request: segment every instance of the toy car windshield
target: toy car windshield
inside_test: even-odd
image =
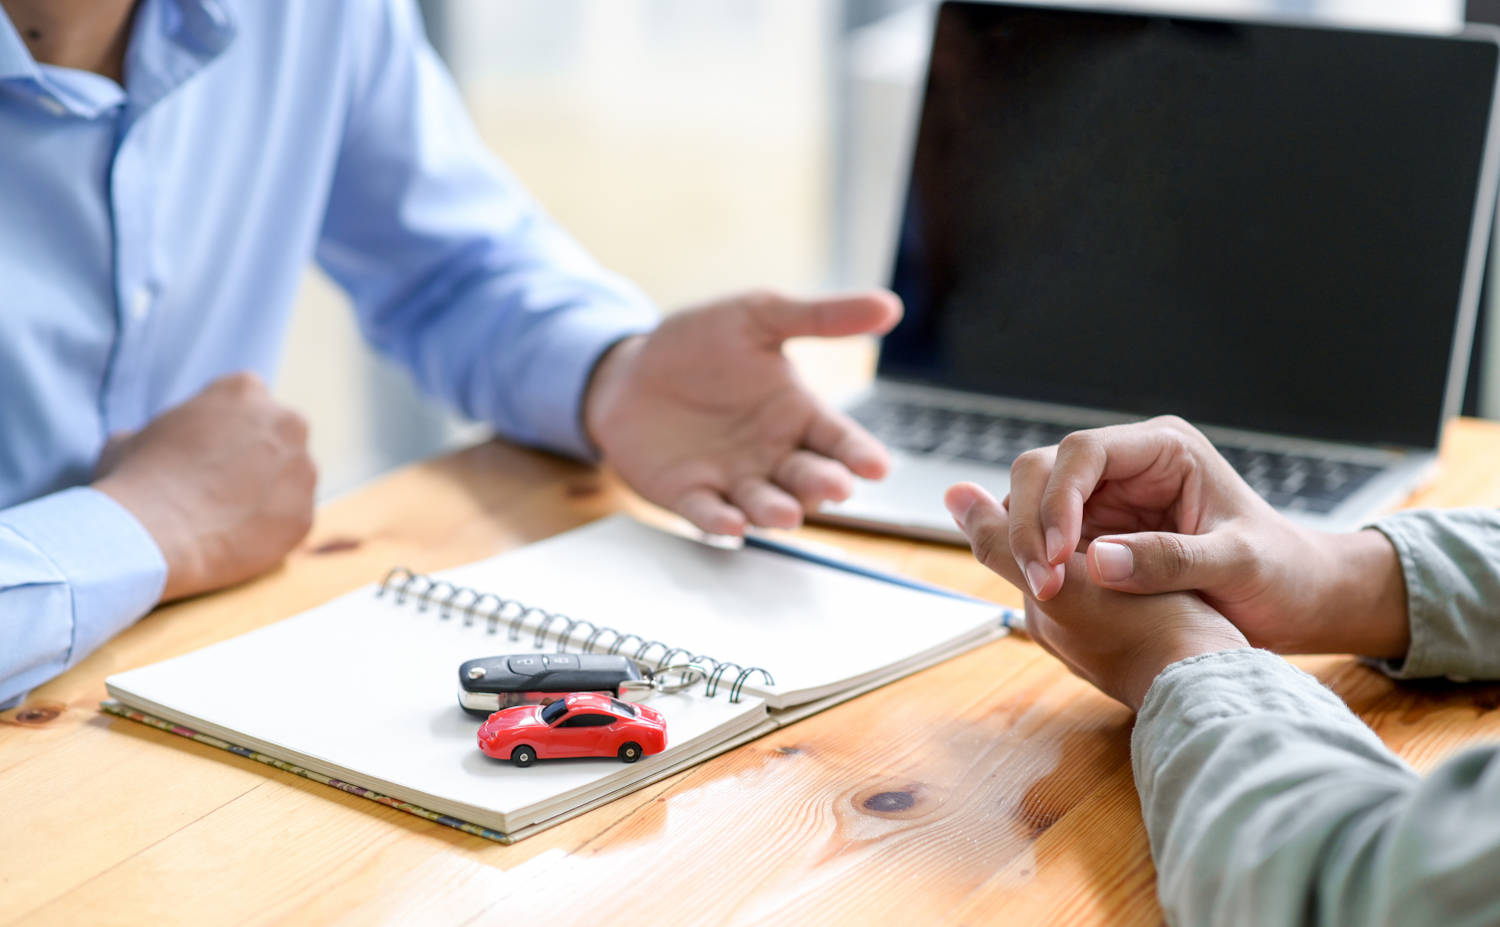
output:
[[[568,710],[566,701],[561,699],[548,705],[541,709],[540,716],[541,720],[549,725],[555,724]]]

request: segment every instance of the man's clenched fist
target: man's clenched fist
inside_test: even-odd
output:
[[[307,450],[307,424],[297,413],[274,403],[258,376],[244,372],[219,379],[189,401],[161,415],[138,432],[113,439],[102,453],[93,486],[127,508],[156,540],[168,567],[163,601],[221,588],[263,573],[278,563],[306,534],[312,524],[316,470]]]

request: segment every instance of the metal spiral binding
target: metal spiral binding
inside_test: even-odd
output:
[[[655,674],[669,668],[693,663],[707,670],[706,697],[714,697],[731,672],[735,672],[730,688],[729,702],[739,703],[746,681],[758,674],[769,685],[775,685],[774,678],[766,669],[720,660],[631,633],[622,634],[614,628],[539,608],[428,576],[400,566],[390,569],[376,591],[377,599],[391,593],[395,604],[404,605],[409,598],[416,600],[416,613],[424,613],[436,603],[440,620],[450,620],[459,613],[466,628],[483,619],[488,634],[498,634],[503,623],[509,641],[519,641],[523,632],[533,633],[532,646],[540,649],[550,635],[557,639],[557,652],[568,652],[580,630],[588,628],[588,634],[577,647],[577,652],[625,654]],[[652,663],[651,656],[658,649],[661,653]]]

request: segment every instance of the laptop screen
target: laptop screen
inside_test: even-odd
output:
[[[893,280],[908,315],[882,344],[881,376],[970,391],[1146,415],[1173,412],[1199,423],[1354,442],[1435,447],[1440,434],[1496,73],[1496,45],[1469,39],[949,2],[940,11]],[[1458,360],[1464,362],[1470,331],[1463,331]]]

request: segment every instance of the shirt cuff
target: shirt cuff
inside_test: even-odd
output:
[[[1492,647],[1494,621],[1473,620],[1476,616],[1487,619],[1500,592],[1500,575],[1493,564],[1500,561],[1500,520],[1490,510],[1453,510],[1441,512],[1419,511],[1396,513],[1369,525],[1386,536],[1397,551],[1406,590],[1410,646],[1402,659],[1366,661],[1391,677],[1405,679],[1444,676],[1456,681],[1497,677],[1500,667]]]
[[[73,629],[66,665],[71,666],[153,608],[160,598],[166,580],[166,563],[155,541],[133,515],[107,495],[86,486],[64,490],[8,509],[0,517],[0,524],[34,547],[54,565],[69,588],[72,601]]]
[[[1383,751],[1377,737],[1341,700],[1314,677],[1267,650],[1236,649],[1195,656],[1170,665],[1159,674],[1148,691],[1138,715],[1131,742],[1132,766],[1137,785],[1144,793],[1155,786],[1154,777],[1172,750],[1199,729],[1233,722],[1251,715],[1284,719],[1288,729],[1308,728],[1320,731],[1325,738],[1331,725],[1343,735]]]
[[[590,304],[567,309],[549,324],[546,339],[528,366],[547,373],[543,376],[533,377],[520,398],[531,426],[527,442],[579,459],[595,461],[600,454],[587,438],[583,422],[583,402],[595,367],[609,349],[625,338],[650,331],[656,326],[658,319],[633,312],[625,313],[615,304]]]

